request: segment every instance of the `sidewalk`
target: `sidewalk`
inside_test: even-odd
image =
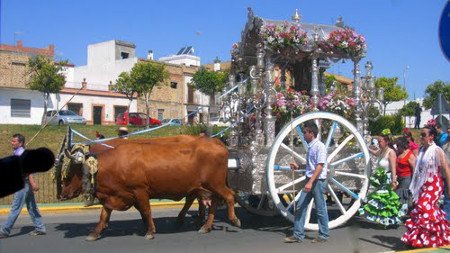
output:
[[[66,211],[69,212],[86,210],[99,209],[101,208],[101,205],[96,205],[85,207],[83,203],[75,202],[77,203],[70,203],[63,202],[59,203],[38,204],[39,209],[41,213],[55,212],[62,212]],[[161,200],[154,199],[156,200],[150,200],[151,206],[153,208],[181,208],[185,203],[184,199],[180,201],[175,201],[163,199]],[[0,205],[0,215],[5,215],[9,214],[10,206],[6,205]],[[20,213],[27,213],[26,207],[24,207]],[[199,206],[196,200],[193,204],[194,207]]]

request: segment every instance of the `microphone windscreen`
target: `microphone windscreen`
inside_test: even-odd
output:
[[[39,172],[43,172],[47,171],[52,168],[55,160],[55,157],[52,151],[46,148],[40,148],[32,150],[25,150],[23,154],[19,157],[22,159],[22,167],[23,173],[28,174]]]

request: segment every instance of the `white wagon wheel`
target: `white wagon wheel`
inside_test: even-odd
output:
[[[314,120],[319,128],[318,138],[320,138],[327,148],[327,161],[324,168],[328,171],[327,182],[327,192],[335,203],[328,207],[329,227],[334,228],[343,224],[356,213],[367,193],[369,180],[367,173],[370,159],[368,150],[363,138],[351,123],[339,115],[323,112],[312,112],[295,118],[280,131],[276,138],[268,156],[267,165],[267,179],[270,195],[281,214],[293,223],[296,206],[294,204],[299,198],[305,182],[304,169],[306,162],[306,154],[307,144],[304,139],[301,128],[303,123],[310,120]],[[314,218],[316,212],[312,212],[314,200],[308,206],[305,228],[309,230],[318,230],[318,225]],[[285,159],[286,155],[291,155],[291,160],[302,166],[303,170],[292,172]],[[347,197],[340,198],[340,192]],[[284,200],[280,200],[279,196],[284,196]]]

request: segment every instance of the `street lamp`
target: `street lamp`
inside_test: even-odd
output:
[[[407,64],[403,72],[403,87],[406,92],[407,92],[406,87],[406,75],[409,68],[409,67]],[[406,121],[407,116],[405,114],[404,119],[405,128],[407,125],[407,119]],[[406,100],[408,96],[405,98],[404,99],[404,108],[406,104]]]

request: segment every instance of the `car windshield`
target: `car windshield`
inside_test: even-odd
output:
[[[75,112],[68,110],[62,110],[64,111],[60,111],[59,114],[59,115],[64,116],[78,116]]]

